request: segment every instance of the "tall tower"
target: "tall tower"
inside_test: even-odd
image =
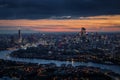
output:
[[[18,32],[18,42],[21,43],[22,41],[21,29],[19,27]]]
[[[20,40],[21,36],[21,30],[19,28],[18,33],[18,37]]]
[[[86,36],[86,30],[83,26],[81,29],[81,37]]]

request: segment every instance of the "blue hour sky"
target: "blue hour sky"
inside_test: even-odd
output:
[[[22,26],[23,30],[27,29],[40,31],[65,31],[75,31],[79,28],[83,27],[84,26],[88,28],[89,30],[94,29],[96,29],[93,31],[98,31],[98,29],[105,28],[104,32],[105,31],[110,31],[115,27],[114,31],[119,31],[120,29],[120,21],[119,23],[120,17],[120,0],[0,0],[0,29],[1,31],[10,30],[8,31],[16,30],[17,28],[17,26]],[[28,22],[33,22],[33,24],[28,24]],[[71,25],[68,25],[70,21],[74,21],[69,24]],[[89,22],[87,25],[86,23],[89,21]],[[58,24],[60,22],[63,24]],[[43,23],[45,24],[41,24],[41,22]],[[15,20],[16,24],[14,22]],[[26,22],[26,23],[24,22],[25,20]],[[52,24],[49,23],[52,22]],[[52,27],[52,30],[51,29]],[[53,29],[54,27],[54,30]]]

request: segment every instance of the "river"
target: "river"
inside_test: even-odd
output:
[[[5,51],[0,51],[0,59],[8,60],[15,61],[25,62],[32,63],[45,64],[54,63],[58,66],[60,66],[62,64],[72,64],[74,66],[85,66],[98,67],[102,69],[105,69],[110,70],[116,73],[120,74],[120,66],[116,65],[111,65],[101,64],[89,62],[88,63],[82,62],[78,62],[70,61],[72,62],[68,61],[61,61],[51,60],[37,59],[33,59],[19,58],[14,58],[9,56],[9,55],[12,51],[7,50]]]

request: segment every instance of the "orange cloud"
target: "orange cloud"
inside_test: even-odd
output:
[[[9,27],[14,26],[17,28],[17,26],[22,26],[20,27],[26,28],[37,31],[45,31],[50,32],[48,31],[52,32],[69,31],[79,31],[81,27],[83,27],[87,28],[88,31],[120,31],[120,15],[116,15],[112,16],[110,15],[106,16],[102,15],[104,16],[97,16],[85,17],[81,17],[77,19],[65,19],[61,20],[49,19],[31,20],[27,20],[23,19],[17,20],[0,20],[0,26],[6,27],[5,26]]]

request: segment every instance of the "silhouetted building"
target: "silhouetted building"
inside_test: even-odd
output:
[[[83,26],[81,29],[81,36],[86,36],[86,30]]]
[[[22,36],[20,28],[18,31],[18,42],[21,43],[22,41]]]

